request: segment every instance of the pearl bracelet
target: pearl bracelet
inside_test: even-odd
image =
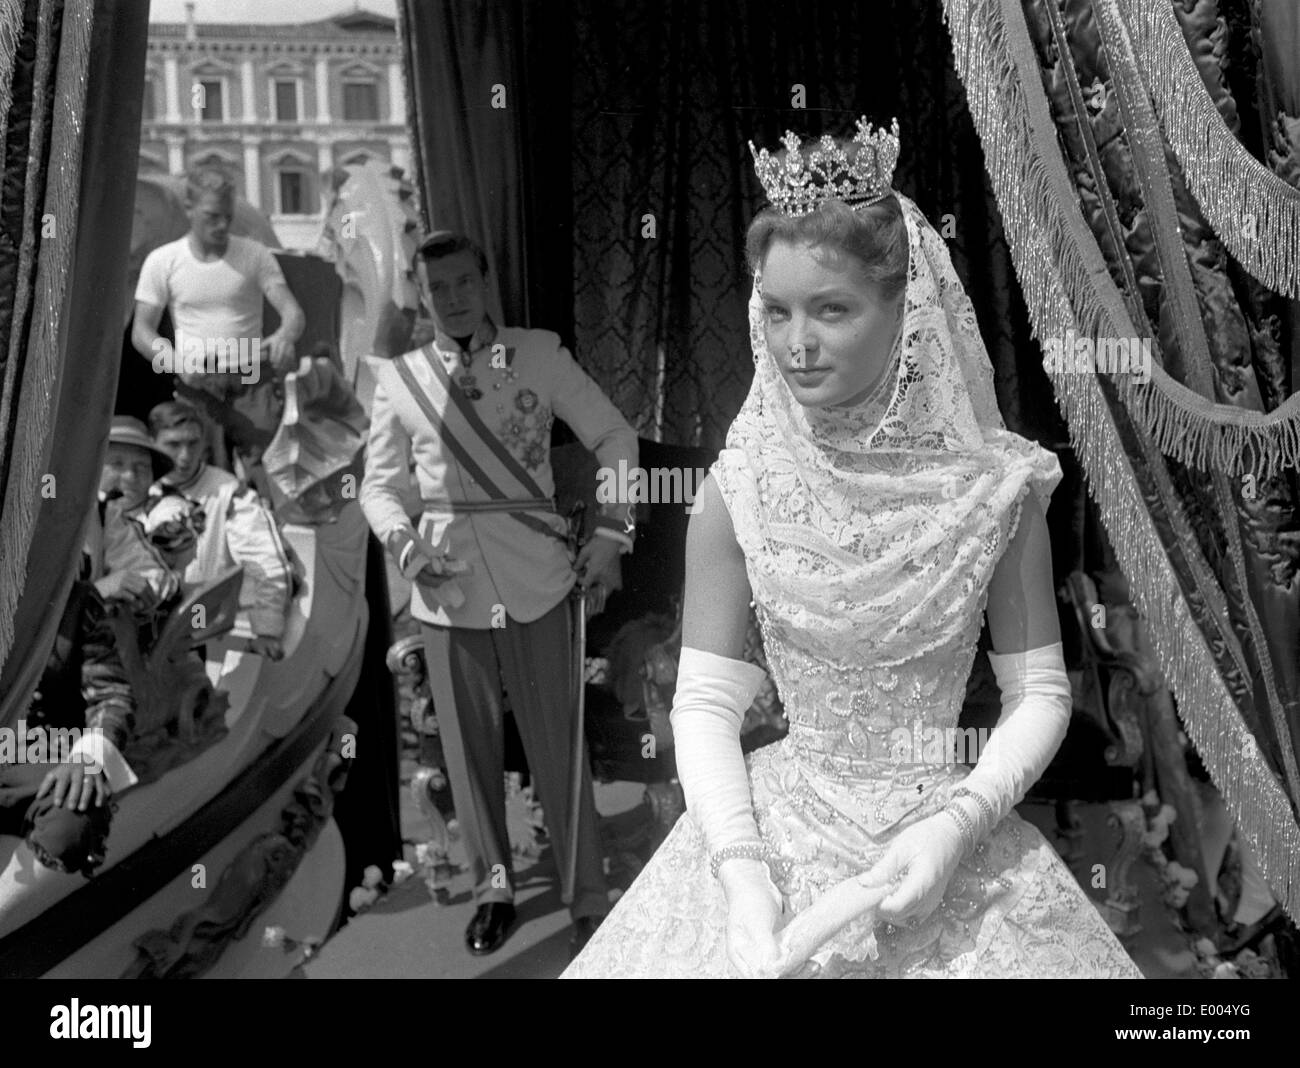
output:
[[[987,831],[991,832],[996,822],[996,815],[992,804],[986,797],[967,787],[963,786],[954,791],[952,795],[953,800],[959,797],[966,796],[972,798],[986,818],[988,823]]]
[[[714,878],[718,878],[721,864],[730,859],[747,858],[766,862],[770,854],[766,846],[759,842],[742,842],[724,847],[712,855],[710,866]]]
[[[960,805],[951,802],[940,811],[951,817],[958,827],[965,844],[963,855],[969,854],[978,840],[978,834],[972,819]]]

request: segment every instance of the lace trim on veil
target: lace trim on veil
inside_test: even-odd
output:
[[[754,381],[713,470],[744,554],[754,595],[818,651],[833,658],[866,656],[871,663],[898,662],[945,643],[965,628],[1010,537],[1023,487],[1032,486],[1043,505],[1062,475],[1055,455],[1006,430],[996,404],[991,368],[972,308],[939,236],[909,199],[899,195],[909,239],[909,268],[895,386],[882,419],[877,405],[808,411],[795,401],[767,347],[757,277],[750,305],[750,331],[755,363]]]

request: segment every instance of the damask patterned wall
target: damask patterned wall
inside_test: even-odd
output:
[[[903,151],[895,181],[941,227],[976,306],[993,361],[1003,410],[1011,428],[1051,444],[1064,437],[1036,344],[1031,340],[995,206],[937,3],[918,5],[900,0],[863,4],[729,0],[702,5],[678,0],[655,6],[634,0],[574,0],[572,132],[576,354],[643,434],[674,443],[719,447],[752,376],[746,317],[750,279],[742,258],[745,226],[763,202],[747,143],[773,145],[788,126],[802,135],[849,132],[860,113],[878,122],[900,119]],[[803,85],[803,107],[793,107],[798,86]]]

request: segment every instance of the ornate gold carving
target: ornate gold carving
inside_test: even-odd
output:
[[[121,978],[194,978],[202,975],[215,965],[229,945],[245,936],[257,918],[285,887],[331,815],[335,795],[344,787],[350,759],[340,754],[342,736],[356,733],[356,725],[345,717],[339,717],[329,742],[310,772],[294,790],[292,799],[281,811],[279,829],[259,835],[242,850],[221,875],[219,881],[204,904],[179,916],[168,931],[151,930],[135,940],[138,956]]]

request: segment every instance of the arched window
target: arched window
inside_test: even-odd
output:
[[[268,93],[271,120],[276,122],[297,123],[302,121],[303,111],[303,69],[300,64],[281,62],[269,68],[267,72],[269,88]]]
[[[275,78],[273,82],[274,121],[283,122],[299,122],[301,113],[302,83],[300,79]]]
[[[377,122],[380,114],[379,85],[379,73],[377,69],[366,63],[355,63],[342,70],[341,77],[344,121]]]
[[[275,215],[314,215],[318,213],[318,195],[315,188],[313,164],[310,158],[289,148],[269,158],[273,170],[274,180],[273,206]]]
[[[228,116],[229,102],[229,65],[209,60],[195,65],[190,70],[191,80],[190,99],[183,103],[200,122],[225,122]]]

